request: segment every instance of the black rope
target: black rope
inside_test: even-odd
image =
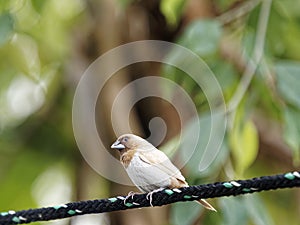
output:
[[[207,184],[176,189],[166,189],[153,193],[152,206],[160,206],[180,201],[190,201],[198,199],[214,198],[224,196],[233,196],[250,193],[285,188],[300,187],[300,172],[291,172],[285,174],[255,178],[247,180],[240,180],[225,182],[219,182],[211,184]],[[87,214],[108,212],[135,208],[150,207],[150,202],[147,198],[147,194],[137,194],[129,198],[124,203],[125,196],[119,196],[107,199],[91,200],[88,201],[74,202],[52,207],[32,209],[19,211],[10,211],[0,213],[0,224],[3,225],[29,223],[36,221],[45,221],[70,217],[74,216]]]

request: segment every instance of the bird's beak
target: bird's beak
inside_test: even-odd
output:
[[[125,149],[125,146],[124,145],[120,143],[121,142],[117,140],[117,141],[114,142],[111,146],[111,148],[115,149],[119,149],[120,150]]]

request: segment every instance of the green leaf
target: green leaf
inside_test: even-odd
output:
[[[230,89],[230,88],[234,87],[238,80],[237,72],[232,64],[229,63],[221,59],[217,59],[219,60],[215,60],[215,62],[211,69],[213,69],[212,70],[216,76],[217,79],[221,86],[223,91],[226,91],[226,89]]]
[[[218,49],[221,36],[222,32],[221,26],[218,21],[214,20],[197,20],[193,22],[186,28],[178,43],[188,48],[200,56],[206,56],[214,54],[217,50]]]
[[[222,89],[225,100],[229,100],[234,92],[237,85],[239,81],[239,77],[237,72],[233,65],[229,62],[225,61],[223,59],[217,58],[219,59],[214,59],[213,63],[209,65],[212,71],[215,75]]]
[[[299,1],[287,0],[283,2],[281,1],[274,1],[274,8],[284,17],[289,19],[293,17],[296,18],[300,16],[300,14],[299,10],[298,10],[300,6],[300,2]]]
[[[278,63],[277,63],[275,67],[277,80],[277,87],[280,94],[284,99],[287,102],[299,108],[300,108],[300,97],[299,99],[300,93],[300,81],[299,77],[300,71],[300,64],[299,62],[289,61],[282,61]]]
[[[7,42],[12,35],[14,30],[14,20],[13,16],[9,13],[8,14],[7,12],[0,15],[0,46],[1,46]]]
[[[184,0],[162,0],[160,3],[160,9],[164,16],[166,17],[168,24],[172,26],[177,25],[180,19],[180,16],[184,7],[186,1]]]
[[[250,219],[253,223],[255,225],[273,225],[274,223],[275,222],[271,221],[272,216],[268,214],[268,212],[265,207],[264,203],[258,195],[249,195],[247,196],[243,196],[243,205],[245,205],[247,213],[248,213]]]
[[[232,197],[228,198],[223,198],[219,200],[220,204],[221,207],[220,212],[222,212],[224,218],[223,220],[223,224],[238,225],[244,225],[248,224],[248,220],[247,211],[241,197]]]
[[[35,0],[31,0],[31,3],[33,7],[38,13],[42,13],[43,8],[44,10],[44,6],[46,2],[46,1]]]
[[[224,218],[223,220],[223,224],[238,225],[243,225],[250,224],[249,222],[251,221],[253,225],[272,225],[274,224],[264,205],[264,203],[258,196],[252,195],[247,196],[233,197],[227,198],[223,198],[219,200],[221,208],[222,213]]]
[[[37,43],[31,36],[23,34],[18,34],[14,36],[14,41],[11,42],[9,56],[15,68],[17,68],[25,74],[35,79],[37,79],[40,75],[40,64],[39,51]]]
[[[196,178],[210,175],[217,171],[224,163],[228,157],[228,149],[226,145],[223,141],[224,136],[225,132],[225,126],[226,120],[225,115],[221,113],[220,114],[214,113],[216,114],[206,114],[192,120],[183,131],[180,155],[180,157],[184,162],[188,162],[186,166],[189,176]]]
[[[299,140],[300,134],[300,113],[299,111],[292,108],[285,108],[283,112],[284,124],[284,135],[283,135],[286,142],[293,151],[295,159],[295,162],[298,163],[300,162],[300,138]]]
[[[249,121],[243,122],[236,121],[236,123],[232,130],[229,134],[229,138],[231,149],[232,154],[235,160],[235,168],[238,175],[238,176],[242,176],[245,170],[253,163],[256,158],[258,151],[258,134],[255,126],[252,121],[248,120]]]
[[[202,207],[198,204],[194,202],[179,202],[181,203],[176,203],[172,205],[171,212],[171,224],[178,225],[190,225],[194,223],[198,216],[199,217],[200,216],[203,210],[203,207]]]

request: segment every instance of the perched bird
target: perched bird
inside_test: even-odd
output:
[[[111,148],[119,150],[120,154],[120,160],[133,183],[137,186],[140,191],[153,193],[157,191],[165,188],[169,188],[171,189],[176,188],[187,187],[189,186],[184,177],[181,173],[176,166],[174,166],[165,153],[159,150],[150,143],[144,139],[140,137],[133,134],[124,134],[117,139],[112,145]],[[196,201],[201,204],[206,208],[210,210],[217,211],[206,201],[202,199]],[[152,195],[150,195],[150,205],[151,201]]]

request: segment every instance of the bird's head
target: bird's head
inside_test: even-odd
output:
[[[111,146],[111,148],[119,150],[121,153],[121,151],[136,150],[149,150],[155,148],[154,146],[144,139],[136,135],[132,134],[123,134],[125,135],[121,135]]]

